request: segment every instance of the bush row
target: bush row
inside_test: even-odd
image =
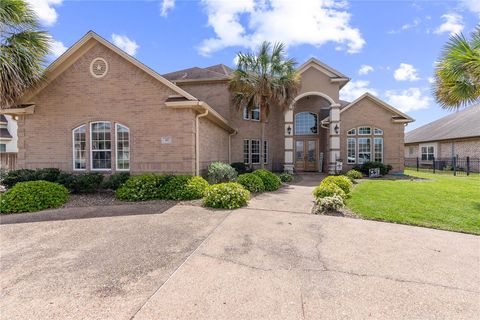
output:
[[[116,173],[108,176],[105,180],[103,174],[90,172],[75,174],[62,171],[56,168],[44,168],[35,170],[25,169],[14,170],[3,173],[1,179],[2,184],[9,189],[15,186],[17,183],[31,181],[44,181],[57,183],[62,185],[73,193],[86,193],[93,192],[101,188],[115,190],[129,178],[129,173]]]
[[[313,192],[317,206],[317,213],[333,211],[337,211],[344,206],[346,198],[347,198],[353,186],[353,184],[350,179],[346,176],[329,176],[322,180],[319,186],[316,187]]]
[[[368,176],[369,174],[369,170],[373,168],[378,168],[380,169],[380,173],[381,175],[385,175],[389,173],[392,169],[392,165],[386,165],[380,162],[377,162],[370,161],[363,163],[364,164],[354,166],[353,169],[362,173]]]

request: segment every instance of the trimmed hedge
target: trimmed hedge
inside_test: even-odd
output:
[[[33,212],[45,209],[60,207],[67,202],[69,195],[68,190],[63,186],[59,184],[51,182],[39,180],[40,181],[32,181],[20,182],[18,183],[5,193],[0,195],[0,212],[5,213]]]
[[[241,207],[247,204],[250,197],[250,192],[244,188],[241,184],[234,182],[225,183],[215,184],[208,187],[205,193],[203,204],[207,207],[229,209],[233,209]]]
[[[323,184],[321,183],[320,185],[316,187],[313,191],[314,196],[318,203],[318,200],[326,197],[339,196],[343,198],[341,199],[346,199],[347,195],[346,194],[340,187],[335,184],[332,183],[328,184]]]
[[[172,176],[159,175],[149,174],[139,175],[130,177],[121,187],[116,190],[116,197],[121,200],[128,201],[140,201],[157,199],[161,199],[161,191],[160,187],[167,181],[165,180],[171,179]]]
[[[101,173],[87,172],[89,173],[76,174],[72,175],[67,173],[62,173],[57,181],[59,183],[63,185],[73,193],[90,193],[94,192],[99,189],[102,183],[104,177]]]
[[[229,164],[236,170],[239,175],[242,174],[246,173],[250,173],[252,172],[251,168],[247,166],[247,165],[242,162],[237,162]]]
[[[234,168],[228,164],[220,162],[213,162],[209,164],[207,172],[208,182],[211,184],[215,184],[225,182],[230,182],[235,180],[238,174]]]
[[[316,213],[335,212],[344,207],[345,206],[344,201],[344,200],[341,196],[337,195],[336,195],[325,197],[318,199],[317,204]]]
[[[261,178],[263,182],[265,187],[265,191],[275,191],[279,189],[281,185],[281,181],[279,177],[271,172],[265,169],[258,169],[253,172],[253,174],[254,174]]]
[[[112,174],[111,175],[107,177],[107,179],[103,182],[102,186],[104,189],[115,190],[116,190],[127,181],[130,177],[130,173],[128,172],[122,172],[118,173]]]
[[[172,176],[161,186],[160,191],[160,196],[162,199],[177,200],[190,200],[202,198],[204,194],[206,189],[209,185],[207,181],[201,177],[197,176],[192,176],[185,175],[181,176]]]
[[[263,192],[265,191],[265,187],[263,181],[259,176],[252,173],[245,173],[238,176],[237,181],[239,183],[251,192],[257,193],[258,192]]]
[[[281,182],[285,183],[289,183],[293,181],[294,180],[294,176],[292,174],[288,173],[283,173],[279,175],[279,177],[281,181]]]
[[[353,181],[353,180],[360,179],[363,177],[363,174],[359,171],[353,169],[351,170],[350,170],[345,174],[349,179]]]
[[[384,165],[384,164],[380,162],[375,162],[370,161],[363,163],[364,164],[354,166],[353,169],[362,172],[364,175],[368,176],[369,174],[369,170],[373,168],[379,168],[381,173],[379,174],[384,175],[388,174],[391,169],[392,171],[392,166],[390,165]]]
[[[328,177],[324,178],[320,184],[321,185],[335,184],[336,185],[343,190],[345,194],[349,194],[350,191],[353,186],[352,181],[351,183],[350,179],[345,176],[326,176]]]

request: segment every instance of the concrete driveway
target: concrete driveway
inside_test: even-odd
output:
[[[299,192],[298,201],[307,201],[306,190],[293,187],[254,200],[248,208],[232,211],[213,211],[191,206],[176,206],[163,213],[10,224],[1,226],[1,277],[0,318],[5,319],[406,319],[476,319],[480,313],[480,237],[464,234],[377,222],[290,212],[286,202],[274,201]],[[307,206],[298,206],[296,212],[303,212]]]

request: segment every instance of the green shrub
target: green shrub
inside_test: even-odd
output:
[[[383,163],[379,162],[373,162],[369,161],[360,165],[354,166],[353,169],[361,172],[365,175],[369,176],[369,170],[373,168],[379,168],[381,173],[379,174],[384,175],[388,174],[392,167],[391,165],[384,165]]]
[[[61,173],[61,170],[57,168],[41,168],[43,169],[39,169],[35,170],[35,180],[42,180],[52,182],[57,182],[58,178]]]
[[[281,182],[285,183],[289,183],[293,181],[294,180],[294,176],[292,174],[288,173],[283,173],[279,175],[279,177],[281,181]]]
[[[252,171],[250,167],[249,167],[245,164],[242,162],[234,162],[236,163],[232,163],[231,165],[237,172],[240,176],[240,174],[249,173]]]
[[[12,188],[16,183],[28,181],[32,181],[37,180],[35,170],[27,169],[21,169],[17,170],[12,170],[6,173],[3,178],[3,185],[7,187],[8,188]]]
[[[62,184],[73,193],[90,193],[94,192],[99,189],[102,183],[103,179],[103,174],[98,173],[87,172],[89,173],[75,174],[70,176],[72,177],[68,177],[68,173],[60,175],[58,181]]]
[[[170,178],[161,186],[160,191],[161,196],[163,199],[178,200],[190,200],[202,198],[204,194],[206,189],[209,185],[207,181],[201,177],[197,176],[191,177],[193,176],[184,175],[182,176],[174,176]]]
[[[172,176],[166,176],[150,174],[142,174],[144,175],[132,176],[120,187],[116,191],[116,197],[121,200],[128,201],[140,201],[157,199],[161,199],[161,189],[162,185],[172,178]]]
[[[119,172],[121,173],[116,173],[111,175],[103,182],[102,187],[105,189],[116,190],[129,179],[131,173],[127,172]]]
[[[252,173],[246,173],[239,175],[237,178],[237,182],[239,183],[251,192],[257,193],[258,192],[263,192],[265,191],[265,187],[263,181],[259,176]]]
[[[361,179],[363,176],[363,174],[359,171],[355,170],[351,169],[353,170],[349,170],[345,175],[352,181],[357,179]]]
[[[221,183],[212,185],[207,188],[203,202],[204,206],[208,207],[217,208],[232,209],[241,207],[247,204],[250,197],[250,192],[244,188],[241,184],[234,182],[230,182],[226,183]]]
[[[320,184],[321,185],[335,184],[343,190],[345,194],[348,194],[353,186],[352,182],[345,176],[329,176],[325,178],[324,178]]]
[[[343,198],[341,199],[346,199],[346,194],[340,187],[335,184],[331,183],[329,184],[325,184],[321,183],[320,185],[316,187],[313,191],[314,196],[317,201],[322,198],[326,197],[339,196]]]
[[[338,195],[334,195],[332,196],[324,197],[319,199],[317,202],[317,208],[316,213],[333,212],[335,212],[344,207],[344,201],[342,197]]]
[[[267,191],[273,191],[278,190],[281,185],[281,181],[279,177],[271,172],[265,169],[258,169],[253,172],[253,174],[254,174],[261,178],[264,184],[266,192]]]
[[[220,162],[214,162],[209,164],[208,169],[208,182],[211,184],[215,184],[225,182],[230,182],[235,180],[237,176],[237,171],[233,167],[228,164]]]
[[[55,208],[60,206],[67,202],[69,194],[67,189],[63,186],[59,184],[46,181],[37,181],[19,182],[4,194],[0,195],[0,212],[5,213],[32,212],[50,208]]]

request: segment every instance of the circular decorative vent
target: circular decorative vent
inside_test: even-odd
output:
[[[105,76],[107,74],[108,70],[108,65],[105,59],[101,58],[95,58],[91,63],[90,67],[90,71],[92,75],[96,78],[100,78]]]

